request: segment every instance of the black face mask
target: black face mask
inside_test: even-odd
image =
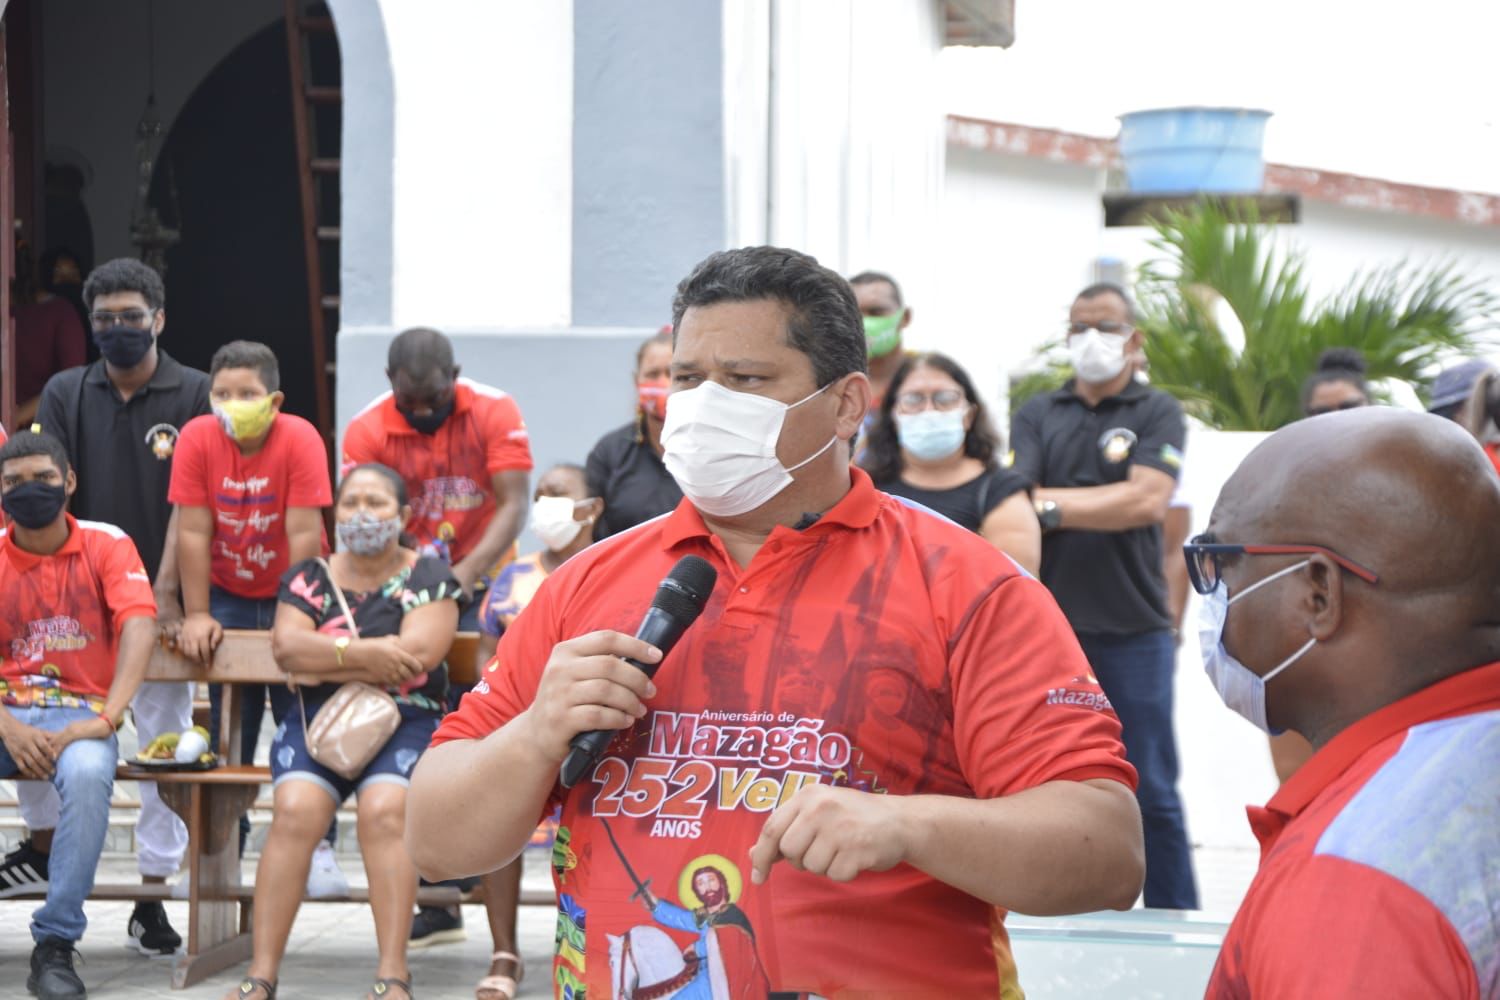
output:
[[[150,328],[141,329],[120,324],[116,324],[102,330],[95,330],[93,336],[102,356],[110,363],[119,368],[132,368],[143,360],[153,344],[154,336]]]
[[[61,512],[66,502],[66,490],[62,484],[49,484],[38,481],[28,481],[12,488],[0,496],[0,509],[18,525],[29,530],[39,530],[53,523]]]
[[[434,409],[428,414],[419,416],[405,409],[400,410],[403,417],[412,428],[420,433],[428,435],[434,434],[452,414],[454,410],[455,401],[451,398],[442,406]]]

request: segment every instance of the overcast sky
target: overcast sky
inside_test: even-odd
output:
[[[1500,4],[1491,0],[1363,0],[1259,0],[1255,3],[1203,0],[1016,0],[1017,42],[1009,49],[948,49],[941,55],[946,109],[952,113],[1105,136],[1117,133],[1116,115],[1126,111],[1183,104],[1250,106],[1275,112],[1267,127],[1267,160],[1434,186],[1500,194]]]

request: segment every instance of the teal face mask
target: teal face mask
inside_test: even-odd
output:
[[[890,354],[900,346],[900,326],[905,316],[905,309],[887,316],[863,316],[863,323],[869,358],[877,358]]]

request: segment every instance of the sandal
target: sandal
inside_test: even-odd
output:
[[[247,975],[237,986],[235,994],[236,1000],[248,1000],[258,990],[263,992],[262,1000],[276,1000],[278,982],[271,982],[255,977]]]
[[[524,977],[524,962],[518,954],[505,951],[497,951],[492,955],[491,962],[508,960],[515,963],[516,973],[514,977],[502,975],[487,975],[479,981],[476,987],[476,1000],[514,1000],[520,982]]]
[[[375,979],[366,1000],[379,1000],[387,996],[392,987],[400,988],[404,992],[406,1000],[414,1000],[414,994],[410,981],[394,977],[384,977]]]

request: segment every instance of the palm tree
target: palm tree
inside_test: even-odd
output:
[[[1355,275],[1341,292],[1313,305],[1304,280],[1302,254],[1294,248],[1280,253],[1252,211],[1228,212],[1206,201],[1188,211],[1170,211],[1156,224],[1151,244],[1164,256],[1141,267],[1136,290],[1152,384],[1177,396],[1191,416],[1222,430],[1273,430],[1301,417],[1300,388],[1327,347],[1353,347],[1364,353],[1370,382],[1392,379],[1410,383],[1425,398],[1429,371],[1456,354],[1476,354],[1494,327],[1498,301],[1483,283],[1462,276],[1450,262],[1419,266],[1400,262]],[[1219,321],[1227,305],[1243,330],[1243,350],[1236,350]]]

